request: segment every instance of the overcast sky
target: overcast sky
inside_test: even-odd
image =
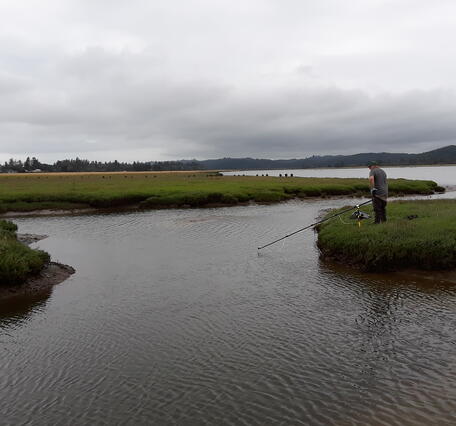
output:
[[[352,153],[373,151],[420,152],[456,142],[456,0],[155,0],[0,0],[0,160],[33,156],[48,162],[77,156],[90,159],[134,161],[230,157],[289,158],[331,153]]]

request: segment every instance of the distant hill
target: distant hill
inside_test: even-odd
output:
[[[367,162],[375,159],[380,165],[391,166],[456,164],[456,145],[451,145],[431,151],[418,154],[396,153],[363,153],[351,155],[336,155],[316,156],[300,159],[277,160],[246,158],[228,158],[204,160],[156,161],[135,162],[131,163],[112,161],[108,162],[92,161],[77,158],[60,160],[52,164],[41,163],[36,157],[28,158],[24,161],[12,159],[0,166],[0,173],[55,172],[108,172],[131,171],[170,171],[213,170],[241,170],[330,168],[366,166]]]
[[[373,160],[378,161],[380,165],[389,166],[456,164],[456,145],[452,145],[419,154],[395,153],[364,153],[349,155],[336,155],[314,156],[302,159],[277,160],[244,158],[227,158],[196,161],[205,169],[214,170],[241,169],[239,170],[256,169],[297,169],[365,166],[367,162]]]

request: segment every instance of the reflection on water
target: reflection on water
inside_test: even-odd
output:
[[[46,306],[46,302],[51,295],[52,289],[47,289],[45,291],[28,295],[14,296],[0,301],[0,330],[3,328],[7,328],[14,324],[15,325],[24,323],[35,313],[43,311]]]
[[[400,273],[389,273],[388,275],[363,273],[340,265],[325,262],[321,264],[322,272],[342,279],[333,280],[339,285],[343,285],[346,291],[352,293],[363,305],[355,320],[362,332],[361,336],[367,339],[371,348],[376,349],[380,348],[383,356],[389,348],[393,348],[398,339],[398,334],[405,325],[425,324],[427,317],[420,318],[410,312],[405,304],[413,303],[415,308],[421,307],[427,309],[432,309],[436,311],[431,317],[432,324],[439,320],[439,314],[449,309],[451,311],[456,302],[456,287],[452,281],[432,280],[428,277],[422,278],[418,274],[410,277]],[[442,323],[438,328],[438,334],[440,338],[444,337],[444,330],[448,330],[448,324]],[[454,337],[452,331],[446,336],[451,343]],[[327,282],[334,282],[329,277]]]
[[[455,365],[456,287],[442,281],[402,275],[368,275],[319,261],[313,232],[305,232],[265,250],[258,257],[256,247],[312,222],[321,209],[346,204],[346,200],[291,202],[278,205],[148,212],[61,218],[31,218],[18,220],[21,232],[33,232],[51,235],[37,245],[51,252],[56,260],[73,265],[77,272],[66,282],[54,288],[51,298],[4,311],[1,319],[2,347],[7,355],[0,363],[0,400],[5,423],[148,424],[204,424],[403,425],[454,424],[456,420],[456,370]]]
[[[453,361],[448,359],[448,354],[454,352],[456,342],[454,330],[455,320],[453,313],[456,305],[456,288],[452,281],[432,280],[415,275],[408,279],[403,273],[391,273],[386,276],[381,274],[367,274],[338,265],[327,263],[321,263],[322,272],[328,276],[327,282],[342,286],[356,301],[357,310],[353,312],[356,329],[347,337],[357,358],[353,363],[358,367],[359,374],[364,377],[364,386],[376,389],[377,410],[384,405],[384,410],[389,411],[388,404],[396,405],[399,413],[401,404],[412,404],[421,409],[407,413],[405,424],[428,424],[451,423],[452,414],[446,419],[437,420],[442,409],[449,414],[447,405],[450,401],[454,404],[454,373],[447,369],[452,367]],[[437,390],[446,394],[449,399],[440,402]],[[388,387],[394,384],[394,394]]]

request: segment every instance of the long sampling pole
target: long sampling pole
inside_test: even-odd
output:
[[[359,209],[359,207],[367,204],[373,201],[371,200],[362,203],[348,209],[342,211],[336,214],[330,216],[326,218],[311,224],[305,227],[293,232],[278,239],[258,248],[258,250],[261,250],[269,246],[285,239],[298,233],[317,225],[335,217],[339,216],[345,213],[355,209]]]

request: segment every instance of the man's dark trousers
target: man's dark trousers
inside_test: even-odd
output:
[[[375,223],[379,223],[386,222],[386,209],[387,201],[384,200],[373,195],[372,199],[373,207],[375,214]]]

